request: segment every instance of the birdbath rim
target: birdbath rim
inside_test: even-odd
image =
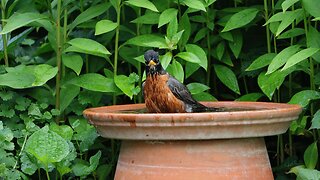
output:
[[[133,104],[106,106],[86,109],[83,113],[90,123],[96,127],[101,136],[108,138],[139,140],[180,140],[203,139],[217,139],[257,137],[274,135],[284,133],[288,128],[292,120],[297,119],[302,110],[301,106],[292,104],[263,102],[218,101],[220,102],[200,102],[209,107],[213,107],[225,109],[230,109],[233,111],[193,113],[137,113],[136,110],[140,110],[145,108],[145,104]]]

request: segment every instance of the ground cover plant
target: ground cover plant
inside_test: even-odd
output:
[[[266,141],[275,179],[319,179],[318,145],[320,122],[319,100],[320,70],[320,34],[319,30],[320,10],[320,0],[266,0],[262,1],[246,0],[102,0],[1,0],[0,63],[0,177],[7,179],[112,179],[116,163],[119,146],[119,141],[100,138],[93,126],[89,125],[82,115],[84,108],[107,105],[143,102],[141,91],[141,84],[145,78],[143,53],[150,48],[160,51],[160,60],[165,69],[186,85],[197,100],[267,101],[299,104],[304,108],[300,118],[292,123],[287,133],[276,137],[267,137]]]

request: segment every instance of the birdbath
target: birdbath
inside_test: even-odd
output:
[[[259,102],[202,102],[206,106],[220,108],[226,110],[221,112],[187,113],[145,113],[145,104],[117,105],[86,109],[84,115],[90,123],[94,125],[102,137],[123,140],[117,165],[115,179],[135,179],[139,180],[168,179],[188,179],[192,180],[197,179],[273,179],[272,172],[263,136],[270,136],[285,133],[289,126],[291,121],[297,119],[302,110],[300,106],[287,104]]]

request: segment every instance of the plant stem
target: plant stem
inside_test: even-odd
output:
[[[38,168],[38,179],[41,180],[41,175],[40,168]]]
[[[271,53],[271,46],[270,35],[269,24],[267,24],[266,27],[266,33],[267,43],[267,47],[268,53]],[[267,22],[269,19],[268,7],[268,3],[267,0],[264,0],[264,4],[265,16],[265,21]]]
[[[63,43],[64,45],[67,41],[67,24],[68,26],[67,21],[67,7],[65,7],[64,12],[64,17],[63,32]],[[62,64],[62,77],[66,76],[65,75],[65,67],[63,63]]]
[[[210,85],[211,75],[211,49],[210,38],[210,34],[208,30],[207,35],[207,41],[208,55],[207,54],[208,61],[207,72],[207,76],[206,80],[207,80],[206,84],[209,86]],[[215,87],[214,89],[216,89]]]
[[[283,163],[284,159],[284,148],[283,139],[283,135],[281,135],[283,134],[279,135],[280,141],[280,162]]]
[[[80,0],[80,11],[83,12],[84,11],[83,0]]]
[[[61,71],[61,49],[62,51],[61,44],[60,24],[61,8],[61,0],[58,0],[57,9],[56,29],[56,49],[57,47],[56,52],[56,58],[58,70],[56,78],[56,95],[55,108],[59,110],[60,110],[60,89]],[[59,121],[60,117],[58,116],[57,115],[56,123],[59,124]]]
[[[181,19],[181,11],[180,0],[177,0],[178,7],[178,11],[179,19]]]
[[[210,39],[211,39],[210,35],[210,31],[208,29],[207,34],[207,39],[206,37],[207,42],[207,46],[208,50],[207,57],[208,61],[207,66],[207,73],[206,82],[207,86],[210,86],[211,78],[211,66],[212,62],[211,55],[211,46]],[[214,94],[216,95],[218,94],[218,90],[216,85],[216,78],[217,77],[213,76],[213,84]],[[206,14],[207,22],[209,22],[209,13],[210,7],[209,7],[205,10],[207,10]]]
[[[141,87],[141,91],[138,95],[138,102],[141,103],[142,101],[142,90],[143,92],[142,85],[142,75],[141,64],[139,61],[138,66],[138,75],[140,79],[138,83],[139,87]],[[137,23],[137,26],[136,33],[138,37],[140,34],[140,23]],[[142,16],[141,15],[141,8],[139,8],[138,11],[138,17]],[[138,52],[140,52],[140,48],[138,45]]]
[[[277,53],[277,44],[275,34],[273,37],[274,48],[274,52]],[[274,12],[274,6],[275,8],[274,0],[271,1],[272,8],[273,14]]]
[[[46,172],[47,180],[50,180],[50,177],[48,171],[48,164],[46,167]]]
[[[117,4],[118,2],[116,11],[117,13],[117,24],[115,40],[115,44],[114,61],[114,77],[118,76],[117,75],[117,70],[118,56],[119,40],[120,24],[120,19],[121,15],[120,17],[121,11],[121,0],[118,0],[117,2]],[[117,100],[116,101],[116,96],[114,93],[113,98],[113,104],[116,104]]]
[[[111,141],[111,157],[112,155],[111,160],[112,164],[115,163],[115,158],[116,160],[115,155],[116,154],[115,147],[115,140],[113,139],[109,140]]]
[[[309,59],[308,57],[309,63],[310,73],[309,77],[310,81],[310,88],[311,90],[315,90],[314,75],[314,64],[313,59],[311,56]],[[306,38],[306,39],[308,45],[309,37],[308,32],[308,28],[310,25],[310,18],[308,21],[306,14],[306,12],[303,6],[302,6],[304,13],[304,26]],[[310,115],[312,119],[314,115],[314,105],[311,101],[310,106]],[[313,133],[313,137],[316,142],[317,139],[317,135],[316,130],[313,129],[312,131]]]
[[[2,34],[3,46],[3,50],[4,56],[5,66],[8,67],[9,67],[9,63],[7,49],[7,34]],[[2,0],[1,3],[1,10],[2,20],[3,18],[2,23],[2,28],[4,27],[6,23],[5,23],[4,19],[6,18],[5,7],[5,1]]]
[[[24,149],[27,139],[28,136],[26,135],[24,139],[24,141],[19,154],[18,153],[18,157],[20,157]],[[18,161],[18,159],[17,159],[14,166],[13,165],[13,169],[15,169],[17,165]]]
[[[293,146],[292,135],[290,131],[290,129],[288,135],[289,133],[289,155],[292,156],[293,156]]]
[[[53,14],[51,5],[51,1],[50,0],[46,0],[47,4],[48,7],[47,7],[49,10],[50,18],[53,18]]]

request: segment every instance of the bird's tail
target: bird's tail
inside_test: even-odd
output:
[[[222,108],[208,107],[202,104],[198,103],[194,105],[192,109],[193,109],[193,112],[220,112],[224,110]]]

